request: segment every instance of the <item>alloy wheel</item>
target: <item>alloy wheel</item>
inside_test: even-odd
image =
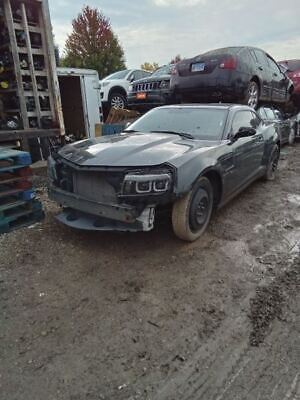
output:
[[[116,95],[112,97],[111,102],[111,107],[117,109],[124,109],[125,107],[125,103],[123,98],[117,95]]]
[[[248,103],[247,101],[248,106],[249,106],[255,109],[257,107],[258,103],[259,92],[258,89],[257,84],[254,82],[250,82],[250,84],[248,90]]]

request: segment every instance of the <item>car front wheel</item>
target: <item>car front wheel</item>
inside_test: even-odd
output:
[[[174,203],[172,213],[172,224],[175,235],[183,240],[192,242],[200,237],[206,229],[211,217],[213,206],[213,189],[209,180],[205,177],[200,177],[195,184],[191,191]]]
[[[109,104],[111,108],[120,109],[125,109],[127,104],[126,98],[123,94],[117,93],[112,93],[109,98]]]

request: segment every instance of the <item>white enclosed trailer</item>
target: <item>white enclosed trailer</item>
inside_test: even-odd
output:
[[[101,106],[99,80],[98,72],[94,70],[75,68],[64,68],[58,67],[57,71],[60,93],[66,135],[73,135],[78,140],[89,137],[92,138],[100,134],[101,112]]]

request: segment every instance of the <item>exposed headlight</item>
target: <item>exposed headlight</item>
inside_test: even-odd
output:
[[[169,88],[170,82],[168,81],[161,81],[160,86],[158,86],[162,89]]]
[[[129,174],[125,176],[123,184],[122,193],[124,195],[136,195],[164,193],[169,191],[171,187],[171,180],[172,182],[171,174],[166,172],[167,173],[147,174],[143,175],[135,174]]]
[[[132,92],[133,90],[133,86],[134,85],[130,84],[128,90],[128,92]]]

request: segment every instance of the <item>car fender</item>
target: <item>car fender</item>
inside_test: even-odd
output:
[[[280,148],[280,136],[275,126],[274,125],[270,125],[268,126],[267,126],[263,134],[265,141],[264,153],[263,155],[262,164],[266,167],[268,163],[271,155],[274,148],[274,146],[279,145]]]
[[[127,95],[128,88],[126,88],[126,85],[121,82],[120,83],[113,85],[109,88],[109,91],[108,96],[110,96],[112,92],[117,92],[125,94],[126,97]],[[129,85],[128,86],[129,88]]]
[[[207,172],[212,171],[216,172],[220,177],[223,184],[223,179],[220,167],[216,159],[209,157],[194,157],[189,159],[185,162],[180,165],[176,168],[177,173],[176,180],[174,187],[174,191],[176,196],[180,196],[185,194],[190,191],[193,186],[199,177],[205,175]]]

